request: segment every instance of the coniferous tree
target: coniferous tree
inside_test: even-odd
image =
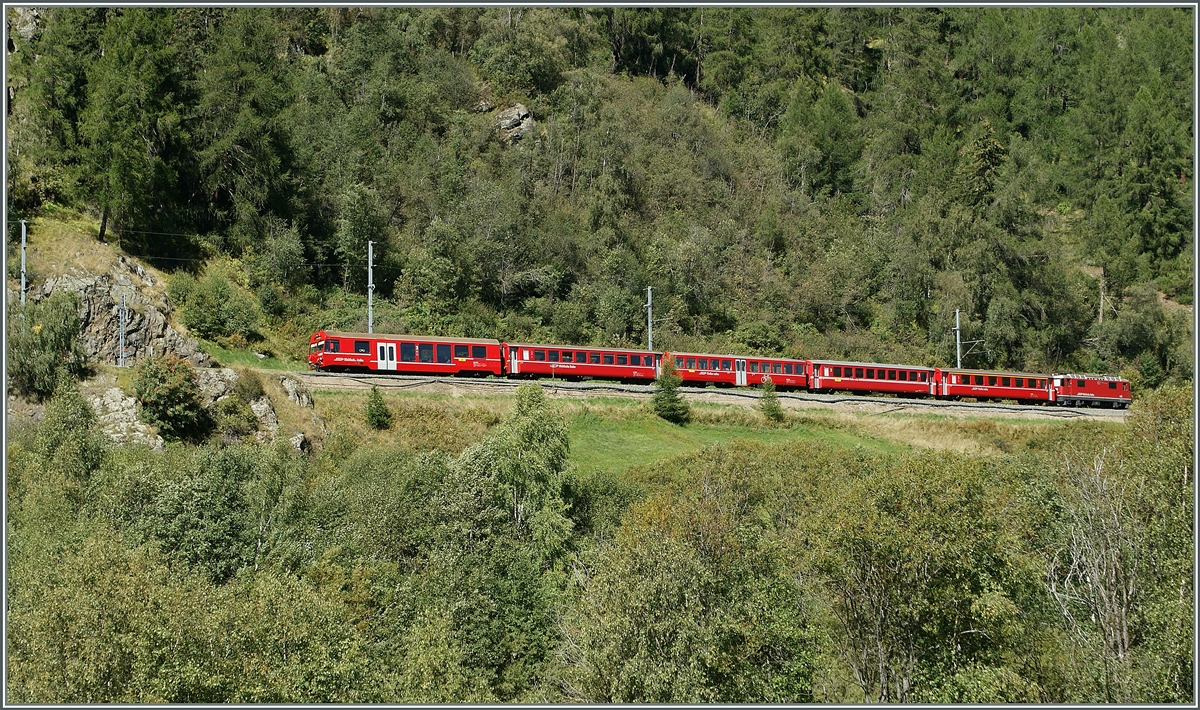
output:
[[[780,423],[784,421],[785,416],[777,395],[775,386],[770,377],[764,377],[762,385],[762,394],[760,400],[760,409],[767,419],[776,423]]]
[[[392,414],[383,399],[378,387],[373,385],[365,408],[367,422],[374,429],[381,430],[389,428],[392,422]]]
[[[655,392],[652,399],[652,405],[656,414],[666,420],[678,424],[686,424],[690,418],[690,407],[680,394],[678,390],[682,380],[677,371],[673,358],[664,355],[660,374],[655,382]]]

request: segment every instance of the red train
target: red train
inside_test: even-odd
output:
[[[663,356],[673,358],[684,385],[728,387],[761,385],[768,375],[779,390],[805,390],[817,393],[845,392],[852,394],[892,393],[906,396],[958,400],[970,398],[980,401],[1012,400],[1028,403],[1126,408],[1132,399],[1129,381],[1118,377],[1092,374],[1043,374],[839,361],[822,359],[810,360],[751,356],[653,352],[645,350],[501,342],[497,340],[407,335],[348,333],[320,330],[310,337],[309,369],[336,371],[367,371],[454,376],[505,376],[515,378],[555,377],[568,380],[601,379],[643,384],[653,381],[660,371]]]

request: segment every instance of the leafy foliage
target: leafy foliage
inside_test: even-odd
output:
[[[138,367],[135,377],[135,395],[139,405],[139,415],[145,421],[156,426],[164,438],[179,439],[196,439],[202,437],[208,419],[199,399],[199,386],[196,374],[190,363],[175,356],[169,355],[146,359]]]
[[[86,365],[87,358],[79,339],[80,324],[79,297],[72,292],[59,290],[40,302],[30,303],[22,315],[19,302],[10,304],[7,325],[7,365],[9,385],[16,393],[41,400],[50,397],[62,381],[80,377]]]

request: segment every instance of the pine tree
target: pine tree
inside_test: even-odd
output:
[[[655,382],[656,390],[652,399],[652,404],[656,414],[666,420],[678,424],[686,424],[690,418],[690,410],[689,406],[679,393],[678,389],[683,379],[678,374],[673,358],[664,355],[662,362],[661,371]]]
[[[392,414],[383,399],[378,387],[373,385],[365,407],[367,423],[373,428],[379,430],[388,429],[392,422]]]
[[[783,422],[785,416],[777,395],[775,386],[770,377],[763,377],[762,388],[762,393],[759,406],[762,412],[770,421],[778,423]]]

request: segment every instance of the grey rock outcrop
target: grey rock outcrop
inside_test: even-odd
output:
[[[311,444],[303,432],[297,432],[294,436],[290,437],[289,442],[297,451],[306,452],[311,451]]]
[[[288,375],[284,375],[279,378],[281,386],[287,394],[289,400],[302,407],[311,408],[315,407],[311,395],[302,383]]]
[[[277,434],[279,426],[276,414],[269,397],[265,395],[249,403],[251,409],[259,421],[259,430],[256,434],[258,441],[273,441]]]
[[[164,441],[152,428],[138,419],[135,399],[127,396],[118,388],[111,387],[96,395],[89,397],[90,402],[97,416],[97,425],[117,444],[143,444],[157,450],[163,449]]]
[[[210,358],[200,350],[196,340],[186,337],[168,324],[165,314],[171,311],[165,296],[152,297],[142,290],[155,285],[155,279],[145,269],[122,257],[109,273],[97,275],[75,268],[62,275],[50,277],[30,296],[34,300],[41,300],[56,291],[73,291],[80,296],[81,342],[90,359],[99,363],[118,364],[120,352],[120,305],[122,296],[126,298],[127,316],[125,331],[126,364],[131,365],[147,357],[172,353],[199,366],[210,365]]]
[[[516,143],[536,128],[536,122],[527,108],[519,103],[514,106],[499,112],[497,116],[497,122],[503,139],[512,144]]]
[[[35,7],[15,8],[15,21],[12,22],[11,28],[26,41],[29,41],[37,31],[39,22],[40,9]]]
[[[230,395],[234,390],[239,378],[236,372],[229,368],[197,369],[198,381],[202,406],[209,407],[214,403]]]

